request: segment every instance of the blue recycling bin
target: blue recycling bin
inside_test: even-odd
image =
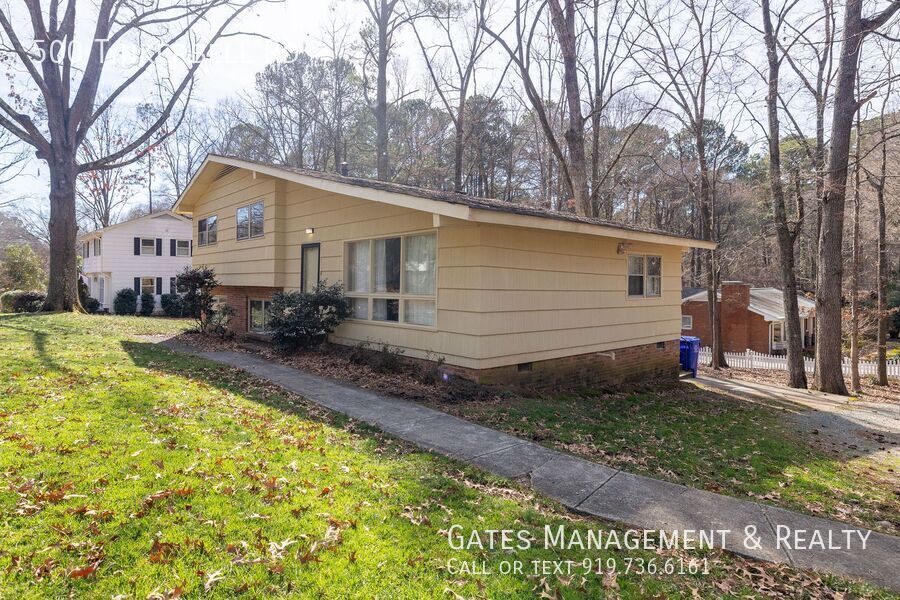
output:
[[[693,336],[681,336],[680,341],[680,358],[681,368],[686,371],[690,371],[696,379],[700,347],[700,338]]]

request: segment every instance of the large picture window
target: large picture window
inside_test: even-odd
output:
[[[236,236],[238,240],[242,240],[262,236],[264,232],[264,203],[260,201],[244,207],[238,208],[236,214]]]
[[[657,297],[661,296],[661,256],[628,255],[627,260],[628,297]]]
[[[198,220],[198,245],[203,246],[214,244],[217,242],[217,216],[214,215]]]
[[[346,286],[351,305],[351,318],[374,321],[404,323],[413,325],[432,326],[436,325],[436,233],[420,234],[351,242],[346,245]]]

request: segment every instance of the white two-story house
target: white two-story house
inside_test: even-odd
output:
[[[83,277],[90,289],[90,296],[99,300],[102,309],[112,310],[112,304],[116,293],[123,288],[133,288],[139,296],[145,292],[154,294],[156,311],[160,309],[160,295],[174,292],[175,276],[191,264],[192,242],[192,220],[169,211],[149,215],[113,225],[82,235],[78,238],[83,264]]]

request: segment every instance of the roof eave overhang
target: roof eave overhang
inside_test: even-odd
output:
[[[717,243],[649,232],[632,230],[610,226],[534,216],[483,209],[472,208],[470,220],[475,222],[514,226],[616,238],[630,241],[679,246],[685,248],[702,248],[715,249]]]
[[[638,231],[596,224],[534,216],[487,209],[476,208],[460,204],[360,186],[328,179],[321,179],[272,166],[264,165],[229,157],[208,155],[173,207],[174,212],[184,215],[192,215],[195,201],[207,190],[214,179],[214,175],[209,167],[213,164],[232,166],[259,174],[293,182],[320,190],[416,210],[467,221],[600,236],[632,241],[679,246],[683,249],[696,248],[715,249],[716,243],[649,232]]]

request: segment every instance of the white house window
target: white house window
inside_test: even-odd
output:
[[[262,236],[264,232],[264,203],[260,201],[244,207],[238,208],[236,214],[236,239],[241,240]]]
[[[156,255],[156,242],[155,238],[141,238],[140,245],[141,255]]]
[[[691,315],[682,315],[681,320],[681,330],[691,330],[693,327],[693,320]]]
[[[94,256],[100,256],[101,254],[101,242],[100,238],[97,238],[93,240],[93,244]]]
[[[659,297],[661,293],[661,256],[628,255],[627,259],[628,277],[628,297]]]
[[[214,244],[217,242],[217,216],[213,215],[205,218],[198,221],[198,245],[202,246]]]
[[[772,325],[772,350],[780,350],[784,348],[783,331],[783,322],[773,322]]]
[[[140,281],[141,283],[141,294],[155,294],[155,279],[152,277],[142,277]]]
[[[264,333],[269,331],[269,320],[270,316],[271,302],[267,300],[255,300],[251,299],[249,302],[249,315],[248,328],[251,332]]]
[[[183,257],[190,255],[190,240],[176,240],[176,256]]]
[[[83,242],[82,244],[81,255],[82,253],[82,258],[85,259],[89,257],[89,246],[88,242]]]
[[[356,319],[403,323],[426,326],[434,326],[436,322],[436,233],[429,233],[352,242],[346,245],[346,274],[347,292],[351,305],[351,317]]]

